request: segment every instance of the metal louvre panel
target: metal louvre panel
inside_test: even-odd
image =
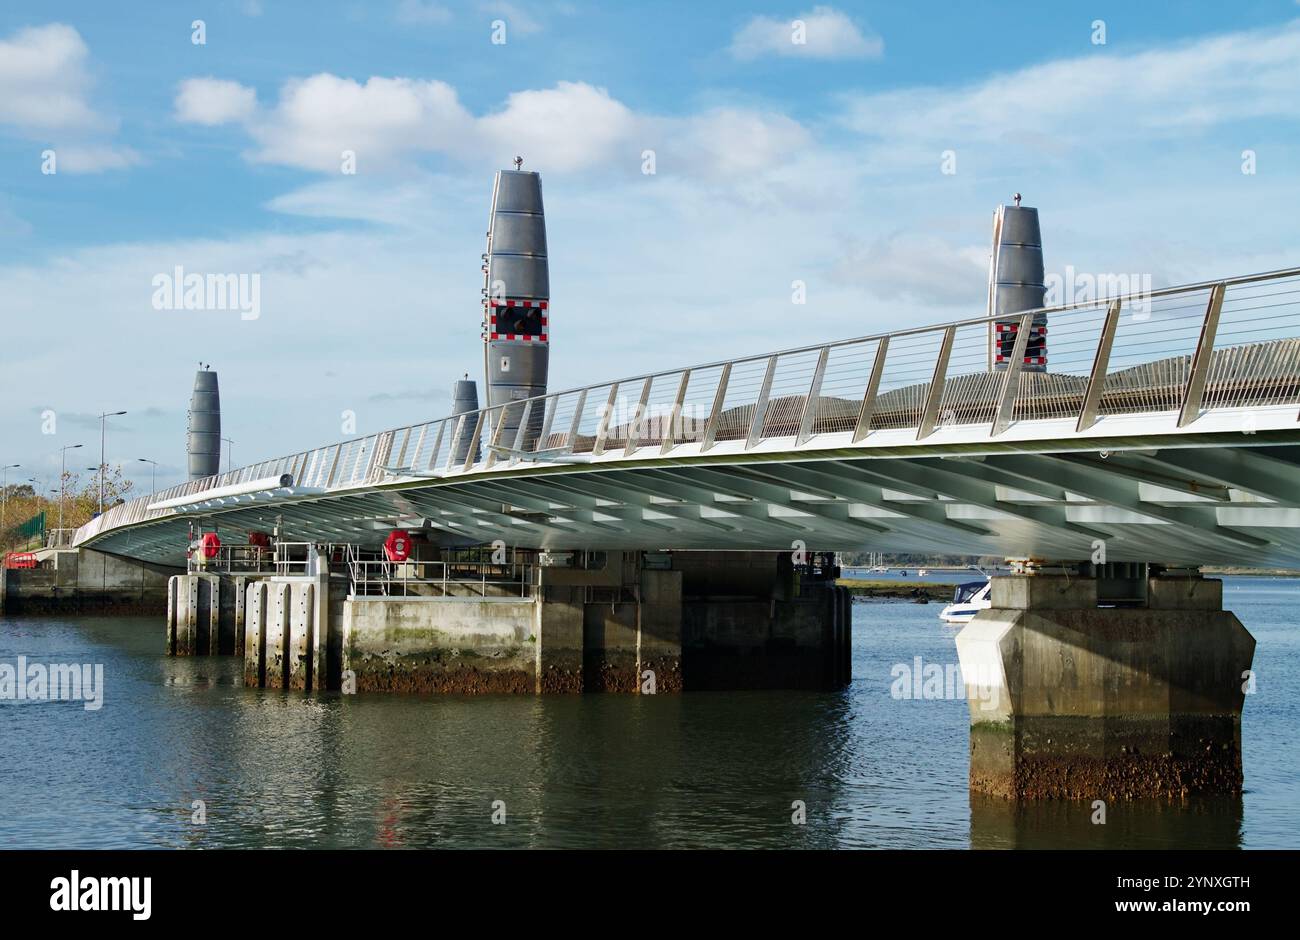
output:
[[[548,300],[550,295],[548,266],[546,257],[497,254],[493,252],[489,267],[489,292],[493,298]]]
[[[494,215],[492,223],[492,250],[494,255],[530,255],[545,258],[547,254],[547,243],[544,217],[540,215],[498,212]]]
[[[497,175],[493,213],[509,211],[540,214],[544,213],[540,175],[532,171],[500,170]]]

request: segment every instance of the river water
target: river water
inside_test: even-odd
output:
[[[1227,578],[1224,599],[1256,637],[1257,693],[1247,698],[1243,721],[1246,792],[1240,799],[1108,806],[1105,825],[1094,825],[1091,805],[1062,803],[1020,809],[967,795],[967,706],[960,697],[908,700],[891,695],[895,665],[955,664],[954,629],[937,620],[938,605],[875,601],[855,604],[852,685],[835,693],[696,693],[677,696],[461,697],[304,695],[242,688],[240,665],[232,658],[169,658],[161,654],[164,628],[160,618],[0,618],[0,662],[97,663],[104,665],[103,707],[87,711],[81,702],[0,701],[0,847],[851,847],[1300,847],[1300,802],[1295,779],[1300,762],[1300,634],[1295,627],[1300,580]],[[794,823],[800,802],[807,822]]]

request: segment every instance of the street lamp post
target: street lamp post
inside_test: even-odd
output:
[[[228,445],[227,464],[227,472],[233,471],[233,440],[228,438],[221,438],[221,441]]]
[[[156,475],[158,465],[156,461],[145,458],[136,458],[140,462],[144,462],[152,465],[152,472],[151,495],[156,494]]]
[[[8,469],[20,468],[21,464],[13,464],[0,467],[0,532],[5,528],[5,516],[7,508],[7,473]]]
[[[79,443],[71,443],[60,450],[59,481],[59,529],[64,528],[64,481],[66,476],[68,476],[68,451],[72,450],[76,450],[80,447]]]
[[[80,444],[68,445],[61,449],[61,469],[59,495],[59,528],[63,529],[64,513],[65,491],[66,465],[66,451],[69,449],[75,449],[80,448],[84,445]]]
[[[127,414],[126,410],[101,414],[101,451],[99,497],[99,515],[104,513],[104,497],[106,464],[105,451],[106,429],[106,418],[112,416],[121,416]]]

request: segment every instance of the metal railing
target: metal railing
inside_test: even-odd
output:
[[[348,558],[352,596],[468,598],[527,598],[531,596],[535,575],[535,566],[530,564],[500,564],[488,562],[445,561],[407,561],[395,562],[380,558],[366,560],[353,551]]]
[[[197,547],[190,551],[187,561],[187,570],[191,573],[214,572],[237,574],[243,573],[254,574],[266,574],[277,573],[274,550],[268,547],[254,545],[232,544],[222,544],[211,558],[207,557],[201,549]]]
[[[1077,432],[1118,414],[1176,413],[1178,427],[1189,425],[1205,410],[1300,403],[1300,268],[1289,269],[1056,306],[1009,316],[982,317],[646,374],[483,409],[337,443],[183,484],[114,507],[79,530],[78,545],[105,530],[171,514],[172,510],[148,510],[149,504],[287,473],[298,487],[338,491],[396,479],[435,478],[529,461],[672,455],[689,446],[701,454],[731,440],[747,451],[765,441],[784,438],[795,448],[824,435],[848,435],[848,443],[859,443],[882,431],[914,430],[919,441],[946,427],[987,425],[992,438],[1021,421],[1073,419]],[[1002,372],[988,369],[988,333],[995,323],[1019,318],[1021,339]],[[1027,372],[1021,368],[1029,324],[1044,313],[1049,317],[1047,372]],[[518,427],[507,441],[503,428]]]
[[[77,528],[47,528],[45,535],[45,548],[70,548],[73,544],[77,532]]]

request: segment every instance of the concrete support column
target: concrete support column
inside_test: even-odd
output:
[[[682,571],[643,570],[641,574],[635,673],[637,691],[645,691],[652,677],[654,694],[682,692],[683,688],[682,671]]]
[[[197,637],[199,618],[199,582],[195,576],[182,576],[178,588],[178,600],[179,606],[175,650],[176,655],[195,655],[198,651],[198,642]]]
[[[268,582],[267,611],[264,622],[263,638],[264,674],[264,688],[289,688],[289,652],[290,622],[292,607],[291,585],[285,581],[274,581]]]
[[[584,691],[584,587],[559,585],[537,588],[541,595],[535,604],[535,692],[540,693],[579,693]]]
[[[177,629],[180,607],[177,595],[182,577],[176,574],[168,579],[167,592],[166,637],[166,649],[167,655],[173,656],[177,655]]]
[[[246,595],[244,637],[243,641],[244,659],[244,686],[253,688],[262,687],[265,683],[266,659],[266,629],[269,610],[269,581],[256,581],[248,586]]]
[[[991,609],[981,612],[955,640],[970,707],[970,789],[1012,799],[1107,799],[1239,793],[1242,786],[1240,724],[1245,678],[1253,657],[1255,641],[1231,612],[1221,610],[1221,584],[1198,577],[1151,578],[1146,608],[1097,608],[1095,580],[1063,575],[994,577]]]
[[[190,575],[198,582],[198,598],[196,644],[195,653],[199,655],[216,655],[220,654],[221,598],[221,586],[220,577],[213,575]]]
[[[313,643],[316,608],[316,584],[309,582],[288,584],[289,591],[288,612],[288,648],[286,688],[304,691],[311,689],[313,666],[316,658]]]
[[[322,559],[314,576],[313,593],[314,606],[312,614],[312,626],[308,646],[311,659],[310,672],[310,688],[314,690],[323,690],[329,687],[330,680],[328,660],[328,646],[331,627],[331,605],[329,572]]]
[[[243,657],[245,652],[246,607],[248,579],[242,576],[234,577],[233,616],[233,636],[231,640],[231,654],[238,657]]]

